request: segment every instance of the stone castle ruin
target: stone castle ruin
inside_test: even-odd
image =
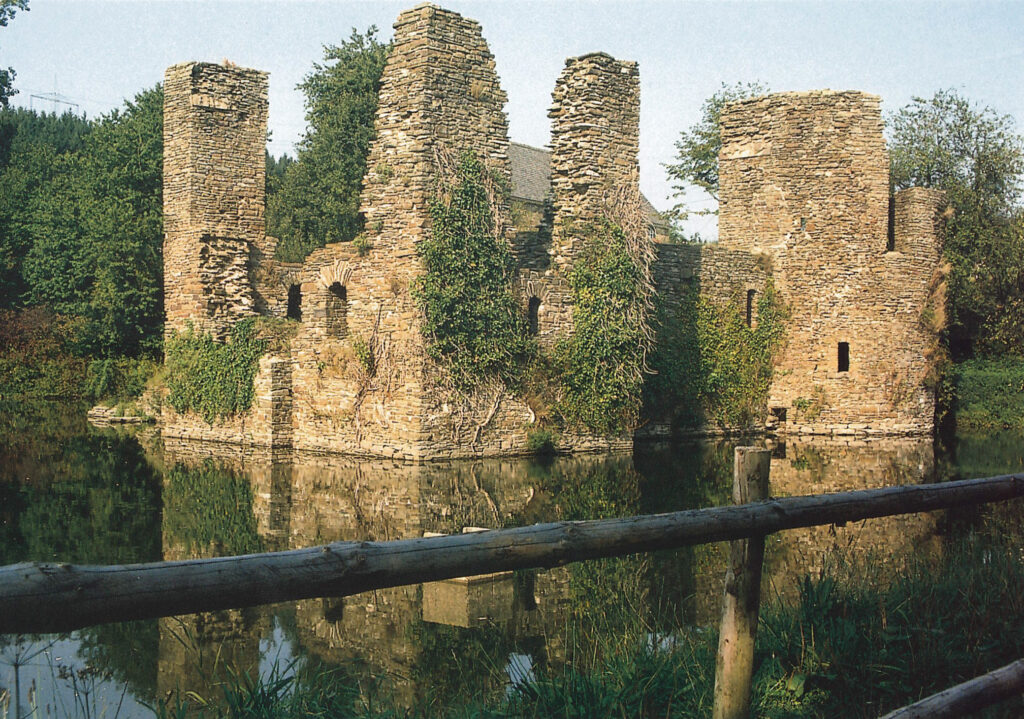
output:
[[[756,323],[756,300],[771,278],[790,310],[786,344],[775,368],[768,407],[777,428],[811,434],[915,434],[933,430],[934,394],[925,381],[937,335],[927,324],[940,264],[942,195],[922,188],[891,196],[878,97],[856,92],[786,93],[735,103],[722,112],[720,241],[707,246],[660,243],[666,227],[638,192],[639,78],[637,65],[599,53],[568,59],[553,91],[551,152],[509,143],[504,93],[478,23],[432,5],[420,5],[399,15],[380,90],[375,139],[369,153],[360,207],[371,249],[362,253],[351,243],[328,244],[297,265],[277,261],[263,222],[268,75],[254,70],[203,63],[174,64],[165,76],[165,298],[168,333],[192,326],[222,339],[237,320],[258,315],[301,318],[290,344],[261,358],[251,411],[213,424],[164,409],[164,436],[420,460],[522,453],[538,417],[526,402],[499,385],[482,387],[469,398],[454,396],[429,360],[410,284],[424,272],[416,244],[430,232],[429,198],[454,158],[469,150],[513,188],[511,204],[495,208],[495,225],[518,263],[516,297],[542,347],[573,330],[573,312],[567,277],[585,239],[564,229],[598,219],[607,208],[608,187],[635,199],[646,220],[656,292],[670,307],[694,286],[711,301],[747,303],[749,322]],[[630,446],[634,437],[569,434],[561,436],[562,449],[595,450]],[[640,433],[668,433],[668,421],[651,418]],[[372,355],[371,369],[356,356],[356,346]]]

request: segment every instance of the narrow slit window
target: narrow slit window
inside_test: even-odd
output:
[[[301,321],[301,287],[297,284],[292,284],[289,288],[287,302],[287,318]]]
[[[326,316],[328,333],[336,337],[344,337],[347,333],[347,288],[336,281],[329,287]]]
[[[752,327],[755,302],[756,291],[752,289],[747,291],[746,306],[746,323],[748,327]]]
[[[838,345],[838,372],[848,372],[850,366],[849,343],[845,342],[840,342]]]
[[[530,298],[528,304],[528,323],[530,335],[535,336],[539,333],[539,311],[541,304],[541,300],[535,296]]]

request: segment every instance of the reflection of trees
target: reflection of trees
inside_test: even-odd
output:
[[[0,490],[3,494],[4,531],[0,536],[0,563],[10,563],[27,559],[94,563],[101,564],[156,560],[160,558],[159,515],[160,492],[158,479],[134,438],[111,433],[82,435],[66,441],[62,465],[40,475],[11,478],[18,480],[0,482]]]
[[[37,407],[27,407],[17,416],[28,417],[29,425],[8,419],[0,436],[0,564],[29,560],[110,564],[160,560],[160,482],[135,438],[112,432],[86,432],[83,422],[68,421]],[[139,622],[128,625],[102,625],[77,632],[83,658],[117,680],[125,682],[136,697],[153,697],[156,675],[156,622]],[[22,453],[11,463],[6,463],[7,451]],[[12,438],[6,433],[13,428],[21,434]]]
[[[197,467],[178,464],[168,470],[165,476],[163,528],[167,558],[176,559],[247,554],[260,551],[261,543],[253,510],[253,492],[248,480],[207,460]]]

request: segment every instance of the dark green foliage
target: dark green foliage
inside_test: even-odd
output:
[[[267,233],[280,239],[276,253],[277,259],[296,262],[326,243],[353,240],[363,228],[358,214],[361,186],[366,167],[366,157],[375,132],[374,125],[380,81],[389,46],[378,41],[375,27],[363,34],[353,31],[349,39],[338,46],[325,46],[324,64],[318,64],[299,86],[305,95],[308,128],[299,146],[297,161],[288,164],[279,180],[268,177],[268,187],[274,190],[268,199],[267,216]]]
[[[691,287],[673,314],[663,307],[659,313],[659,336],[650,364],[656,372],[646,387],[646,409],[652,416],[660,416],[675,411],[674,423],[686,427],[710,423],[725,427],[746,427],[764,418],[768,389],[772,374],[772,358],[783,342],[786,311],[769,280],[757,301],[757,322],[755,328],[749,328],[738,301],[720,307],[700,295],[696,287]]]
[[[1018,621],[1024,587],[1018,532],[1016,538],[971,536],[953,543],[943,560],[914,558],[891,579],[873,575],[872,563],[826,569],[821,576],[802,579],[797,603],[793,607],[775,606],[763,611],[757,651],[765,659],[758,676],[760,715],[771,717],[809,717],[826,716],[873,717],[996,668],[1020,657],[1024,649],[1024,631]],[[1020,700],[996,712],[995,716],[1019,716]]]
[[[950,377],[953,392],[956,397],[955,419],[958,428],[968,430],[989,430],[1003,428],[1024,429],[1024,360],[1016,356],[990,359],[973,359],[954,365]]]
[[[454,388],[467,392],[484,380],[495,379],[511,384],[516,384],[531,348],[524,317],[512,294],[514,262],[507,242],[495,236],[488,185],[493,184],[481,162],[468,153],[460,159],[457,177],[431,203],[432,233],[417,246],[426,273],[413,284],[412,294],[424,316],[423,330],[429,356],[447,368]]]
[[[945,256],[950,263],[948,302],[948,347],[955,360],[978,354],[1020,353],[1024,337],[1024,218],[1020,201],[1024,177],[1024,141],[1015,131],[1013,119],[988,107],[979,107],[953,90],[940,90],[930,99],[917,98],[890,118],[892,181],[896,190],[917,185],[945,190],[953,212],[946,225]]]
[[[103,401],[109,404],[128,401],[139,397],[146,388],[146,383],[158,369],[158,363],[149,359],[118,358],[93,360],[87,365],[85,384],[86,397],[95,402]]]
[[[587,239],[569,275],[573,298],[574,333],[557,341],[553,355],[561,391],[558,410],[568,425],[604,434],[622,433],[635,427],[638,422],[644,376],[647,339],[644,334],[647,317],[647,298],[644,293],[644,272],[638,261],[630,253],[623,229],[609,223],[584,229]]]
[[[197,333],[190,329],[168,339],[166,346],[167,385],[169,390],[168,401],[177,412],[195,411],[211,424],[218,418],[246,412],[251,406],[254,398],[254,380],[259,360],[266,348],[266,341],[257,337],[254,318],[238,322],[232,329],[228,341],[223,343],[215,341],[208,333]]]
[[[47,305],[60,314],[82,318],[83,324],[73,338],[76,353],[101,357],[153,355],[159,350],[162,315],[162,92],[158,87],[139,94],[134,101],[94,122],[85,136],[75,134],[82,129],[67,115],[60,122],[22,119],[11,146],[9,161],[0,178],[0,266],[6,280],[2,302],[6,305]]]
[[[66,113],[62,115],[39,113],[22,109],[0,110],[0,308],[12,308],[21,305],[28,289],[22,270],[24,258],[31,248],[39,229],[34,209],[40,198],[49,188],[65,157],[80,152],[91,125],[85,118]]]
[[[538,428],[533,430],[528,434],[527,441],[527,447],[530,452],[539,455],[547,455],[554,454],[557,449],[558,437],[556,433],[549,429]]]
[[[163,530],[168,544],[176,554],[189,558],[249,554],[260,551],[262,546],[253,512],[253,496],[249,481],[207,460],[200,468],[194,468],[178,465],[166,471],[163,498]]]

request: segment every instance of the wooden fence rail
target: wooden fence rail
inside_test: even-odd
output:
[[[882,719],[955,719],[972,714],[1018,695],[1024,692],[1024,659],[1020,659],[1008,665],[967,681],[885,715]]]
[[[576,561],[759,536],[782,530],[1004,500],[1024,496],[1024,474],[936,484],[917,485],[775,499],[747,504],[618,519],[552,523],[462,535],[383,542],[340,542],[306,549],[210,559],[113,566],[81,566],[47,563],[26,563],[0,568],[0,633],[34,633],[66,631],[101,623],[175,615],[324,596],[345,596],[382,588],[506,570],[553,567]]]

